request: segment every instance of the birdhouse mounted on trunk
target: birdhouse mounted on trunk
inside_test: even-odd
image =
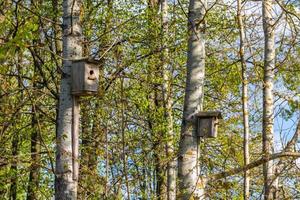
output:
[[[78,96],[82,96],[93,95],[97,94],[99,82],[99,68],[95,62],[88,61],[87,59],[81,59],[83,60],[79,60],[73,61],[72,66],[72,94]]]
[[[200,113],[196,114],[197,120],[197,136],[200,137],[211,138],[215,138],[217,137],[218,121],[219,119],[223,119],[222,118],[221,112],[215,111],[211,111],[213,112],[198,112]]]

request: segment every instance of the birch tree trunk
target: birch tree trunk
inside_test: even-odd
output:
[[[181,136],[179,148],[178,169],[179,188],[178,195],[180,199],[189,199],[192,197],[199,199],[203,197],[204,193],[204,188],[198,188],[204,183],[200,183],[198,179],[199,178],[198,153],[198,145],[196,133],[196,126],[194,114],[202,110],[203,92],[205,69],[205,40],[204,36],[205,26],[204,18],[206,10],[206,0],[190,0],[189,4],[188,27],[188,31],[189,39],[188,43],[187,66],[187,72],[185,94],[183,115],[181,131]]]
[[[274,71],[275,63],[274,28],[274,23],[272,17],[272,0],[263,0],[262,10],[263,16],[264,44],[265,42],[264,53],[264,65],[263,100],[263,153],[264,157],[268,158],[273,152],[273,125],[274,115],[273,110],[274,105],[273,98],[273,87]],[[264,199],[267,200],[273,199],[272,192],[273,173],[274,173],[273,161],[269,161],[263,165],[264,185]]]
[[[63,69],[60,88],[59,111],[57,133],[56,171],[55,190],[55,199],[77,199],[77,178],[75,173],[79,169],[75,169],[77,165],[73,166],[75,159],[72,159],[74,155],[78,154],[78,152],[73,152],[72,147],[72,130],[78,130],[78,127],[73,127],[73,123],[79,120],[72,117],[74,112],[78,111],[73,109],[71,108],[77,108],[78,100],[77,98],[71,95],[71,74],[72,60],[81,58],[82,54],[81,39],[82,32],[79,18],[80,14],[81,2],[80,0],[63,0],[63,5]]]
[[[172,106],[173,102],[172,101],[171,76],[171,72],[169,60],[169,51],[167,42],[168,32],[168,4],[167,0],[161,0],[162,26],[162,47],[163,76],[163,94],[165,111],[166,127],[167,137],[166,152],[168,161],[167,166],[167,200],[176,200],[176,161],[174,158],[174,146],[173,142],[174,140],[173,125]]]
[[[244,49],[245,35],[243,19],[242,12],[242,5],[241,0],[237,0],[237,14],[239,30],[240,40],[240,47],[239,51],[241,64],[242,72],[242,97],[243,115],[244,137],[243,145],[244,151],[244,166],[248,165],[250,160],[249,155],[249,120],[248,99],[248,81],[246,71],[246,64],[244,56]],[[250,181],[249,172],[245,170],[244,175],[244,200],[249,199],[250,195],[249,191],[250,187]]]

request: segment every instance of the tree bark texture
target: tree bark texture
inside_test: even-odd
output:
[[[57,128],[57,143],[56,162],[55,197],[57,199],[63,199],[65,200],[77,198],[77,186],[76,171],[73,171],[73,164],[78,167],[78,165],[74,162],[73,155],[75,155],[79,152],[73,152],[72,140],[76,142],[76,138],[72,137],[72,131],[77,128],[73,126],[73,122],[77,122],[79,120],[73,118],[73,113],[78,111],[77,109],[73,110],[73,108],[78,103],[76,97],[72,96],[71,91],[71,74],[72,60],[81,58],[82,54],[82,48],[81,41],[82,31],[80,22],[81,0],[64,0],[63,3],[63,70],[61,78],[58,121]]]
[[[189,4],[188,27],[188,32],[189,38],[188,43],[187,66],[187,72],[184,105],[182,124],[180,144],[179,148],[178,169],[179,188],[178,195],[179,199],[189,199],[192,197],[199,199],[203,198],[204,188],[204,184],[200,182],[199,178],[198,153],[198,139],[196,135],[196,126],[194,114],[202,110],[203,90],[205,71],[205,37],[204,39],[205,31],[205,23],[204,19],[206,10],[206,0],[190,0]]]
[[[249,120],[248,99],[248,80],[246,70],[246,64],[244,56],[245,46],[244,48],[245,38],[245,34],[243,18],[242,11],[242,5],[241,0],[237,0],[237,14],[239,30],[240,40],[240,46],[239,53],[241,62],[242,74],[242,96],[243,118],[243,126],[244,126],[243,130],[244,134],[243,148],[244,160],[244,164],[245,166],[249,164],[250,159],[249,154]],[[244,193],[243,195],[245,200],[250,198],[250,181],[249,172],[245,170],[244,175]]]
[[[274,42],[275,44],[274,29],[274,23],[272,17],[272,0],[263,0],[262,10],[263,16],[264,44],[265,42],[264,51],[264,67],[263,90],[263,132],[262,130],[263,138],[263,154],[267,159],[273,152],[273,135],[274,113],[273,90],[274,73],[275,61],[275,49]],[[274,170],[273,161],[269,161],[263,165],[264,185],[264,199],[267,200],[273,199],[272,193],[272,186]]]
[[[172,73],[169,60],[169,55],[168,42],[167,44],[168,38],[168,4],[167,0],[162,0],[161,3],[162,25],[162,49],[163,79],[163,92],[165,112],[166,130],[167,141],[166,148],[166,156],[168,160],[167,167],[167,200],[176,200],[176,161],[174,157],[174,139],[173,126],[172,105],[173,103],[172,98],[172,94],[171,81]]]

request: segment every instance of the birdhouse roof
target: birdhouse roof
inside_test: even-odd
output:
[[[202,118],[206,118],[215,117],[219,119],[222,119],[222,115],[220,111],[200,111],[202,112],[198,112],[195,116]]]
[[[97,64],[95,65],[99,64],[99,61],[89,58],[83,57],[85,58],[75,59],[71,61],[75,63],[79,62],[83,62],[91,64]]]

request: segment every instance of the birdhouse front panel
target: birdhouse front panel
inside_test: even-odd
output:
[[[200,137],[214,137],[216,136],[215,132],[215,128],[214,119],[212,118],[198,118],[198,131],[197,129],[198,134],[196,134]]]
[[[217,137],[218,119],[222,118],[221,113],[219,112],[200,112],[196,115],[197,119],[197,136],[200,137],[213,138]]]
[[[99,82],[99,69],[96,63],[90,62],[86,60],[77,60],[79,61],[74,61],[72,67],[72,94],[77,96],[81,96],[92,95],[97,94]]]

